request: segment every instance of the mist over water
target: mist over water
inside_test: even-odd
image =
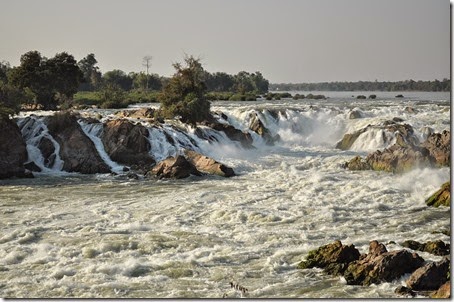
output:
[[[255,149],[245,149],[219,132],[206,128],[201,129],[216,139],[211,143],[198,137],[193,128],[177,123],[157,127],[147,124],[152,155],[158,160],[177,154],[184,148],[193,148],[232,167],[239,176],[224,179],[216,176],[192,177],[182,180],[129,180],[122,176],[103,174],[87,176],[74,173],[62,173],[58,158],[52,166],[46,167],[37,149],[33,148],[38,135],[48,135],[38,116],[26,137],[29,154],[39,166],[47,168],[34,179],[15,179],[0,181],[0,297],[155,298],[171,297],[216,298],[228,297],[309,298],[364,298],[395,297],[394,290],[404,279],[368,287],[348,286],[342,278],[329,276],[317,269],[300,270],[295,267],[313,249],[336,240],[348,244],[352,243],[363,253],[367,252],[370,240],[382,241],[389,250],[400,249],[403,241],[451,240],[439,231],[450,228],[450,209],[426,207],[424,200],[450,178],[450,169],[416,169],[404,174],[369,171],[347,171],[340,166],[353,157],[393,145],[394,134],[374,129],[363,133],[348,152],[335,149],[335,145],[345,134],[398,117],[414,127],[415,135],[422,140],[427,126],[438,132],[450,129],[450,110],[449,93],[404,93],[406,98],[397,100],[386,93],[376,92],[378,100],[355,100],[350,93],[332,93],[327,100],[235,102],[214,102],[211,111],[221,111],[229,118],[222,121],[244,131],[248,130],[251,114],[256,113],[273,135],[279,135],[280,141],[273,146],[267,145],[259,135],[252,133]],[[95,145],[101,156],[115,172],[123,168],[103,154],[99,125],[79,123]],[[247,288],[246,294],[230,289],[231,280]],[[353,109],[360,111],[362,118],[350,119],[348,115]],[[442,258],[418,251],[424,259],[437,260]],[[164,135],[172,135],[176,144],[169,144]],[[406,107],[414,108],[416,113],[409,113]],[[17,123],[26,121],[22,116]]]

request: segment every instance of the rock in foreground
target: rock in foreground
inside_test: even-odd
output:
[[[185,154],[186,158],[198,171],[209,174],[221,176],[226,177],[230,177],[235,175],[233,169],[223,164],[218,162],[213,159],[191,150],[185,150]]]
[[[0,179],[12,177],[28,177],[23,164],[27,161],[28,155],[25,142],[17,125],[13,121],[6,118],[0,118],[0,139]]]
[[[441,287],[444,283],[448,281],[448,277],[450,264],[450,260],[446,258],[438,262],[430,262],[414,271],[410,277],[406,282],[407,286],[413,290],[418,291],[423,291],[436,290]]]
[[[438,207],[441,206],[450,206],[450,182],[447,182],[443,184],[441,188],[425,201],[428,206]]]

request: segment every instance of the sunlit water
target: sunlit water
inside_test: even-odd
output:
[[[366,287],[346,285],[342,278],[329,276],[318,269],[298,270],[296,266],[310,250],[338,239],[347,244],[353,243],[363,253],[367,252],[369,241],[377,240],[386,244],[389,250],[401,249],[400,243],[407,239],[423,241],[440,239],[448,243],[450,238],[439,232],[450,228],[450,213],[448,208],[428,208],[423,201],[451,177],[449,168],[435,169],[417,169],[401,175],[382,172],[343,170],[340,165],[357,155],[362,155],[393,143],[382,141],[382,133],[365,133],[349,152],[333,148],[344,134],[399,116],[413,126],[418,137],[423,138],[424,127],[429,126],[437,132],[450,128],[449,93],[404,93],[405,99],[394,99],[394,93],[377,93],[379,100],[358,100],[351,98],[352,93],[327,93],[329,99],[318,101],[267,101],[247,103],[216,102],[211,109],[224,112],[233,126],[247,130],[250,112],[259,112],[273,135],[278,133],[282,140],[274,146],[268,146],[253,133],[255,149],[246,151],[217,132],[219,143],[210,144],[196,137],[190,128],[186,129],[187,135],[195,140],[200,151],[234,168],[238,176],[228,179],[212,176],[197,177],[181,180],[128,180],[124,176],[98,175],[87,176],[58,172],[58,167],[50,167],[34,179],[17,179],[0,181],[0,297],[109,297],[113,298],[208,297],[212,298],[265,297],[336,297],[340,298],[375,297],[395,297],[394,288],[403,283],[404,278],[388,283]],[[165,130],[184,141],[185,136],[170,129],[150,128],[151,153],[159,159],[180,152],[178,147],[167,145],[160,137]],[[81,123],[84,130],[96,144],[97,129]],[[361,110],[363,119],[348,119],[350,109]],[[249,290],[244,294],[229,287],[232,280]],[[282,113],[277,121],[263,109],[279,109]],[[121,171],[120,166],[101,155],[114,170]],[[441,258],[425,253],[419,254],[427,260],[437,260]],[[417,114],[410,114],[404,109],[409,106],[417,110]],[[39,155],[29,146],[29,150],[39,161]]]

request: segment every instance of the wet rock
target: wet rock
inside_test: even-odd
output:
[[[434,133],[434,129],[430,127],[424,126],[426,127],[421,128],[420,133],[421,131],[424,140],[427,140],[428,137]]]
[[[84,133],[77,121],[77,117],[69,113],[58,113],[53,116],[46,118],[46,123],[50,133],[58,143],[60,146],[60,158],[64,161],[63,170],[69,172],[78,172],[83,174],[110,173],[110,168],[102,159],[99,155],[92,141]]]
[[[349,150],[354,143],[360,135],[367,131],[369,126],[355,132],[351,134],[348,133],[344,135],[341,141],[340,141],[336,144],[336,148],[342,150]]]
[[[430,253],[436,255],[440,256],[449,255],[450,253],[450,244],[447,244],[440,240],[434,241],[429,241],[425,243],[420,243],[416,241],[410,240],[408,240],[402,243],[402,247],[406,247],[416,251],[421,251]]]
[[[438,290],[434,292],[429,295],[431,299],[432,298],[447,299],[451,297],[451,284],[449,280],[448,282],[444,283]]]
[[[24,168],[30,171],[35,172],[40,172],[43,170],[38,166],[37,166],[35,162],[32,161],[24,164]]]
[[[250,134],[251,133],[244,132],[232,126],[232,125],[220,123],[214,120],[208,120],[210,121],[205,121],[201,123],[201,124],[211,128],[217,131],[224,132],[225,134],[230,140],[237,141],[245,148],[249,149],[254,148],[252,144],[253,140]]]
[[[366,161],[372,170],[392,172],[395,173],[403,173],[417,167],[429,167],[433,166],[434,162],[427,149],[415,146],[401,146],[395,143],[394,145],[382,151],[378,150],[370,154],[366,157]]]
[[[348,117],[350,119],[357,119],[362,118],[362,114],[361,111],[357,110],[354,109],[349,112]]]
[[[26,146],[26,144],[16,123],[6,117],[4,118],[0,118],[0,139],[0,179],[14,177],[26,177],[24,165],[28,157]]]
[[[418,113],[418,111],[412,107],[406,106],[408,107],[405,107],[404,111],[408,113],[413,114]]]
[[[350,161],[345,163],[343,166],[345,168],[352,171],[361,170],[369,170],[370,168],[369,164],[363,159],[359,156],[357,156],[351,160]]]
[[[233,169],[222,164],[218,162],[213,159],[191,150],[185,150],[185,155],[187,160],[199,171],[205,173],[226,177],[230,177],[235,175]]]
[[[119,111],[115,113],[115,115],[121,117],[125,117],[137,119],[141,119],[154,120],[155,109],[151,108],[138,108],[140,109],[125,110]]]
[[[251,121],[249,126],[249,130],[250,129],[259,135],[263,138],[267,145],[274,145],[275,142],[278,138],[278,136],[274,137],[271,134],[269,130],[264,125],[257,113],[253,113],[250,115]]]
[[[202,175],[184,156],[180,155],[176,157],[170,157],[158,163],[151,171],[151,173],[159,178],[173,178],[177,179],[186,178],[191,175],[195,175],[200,176]]]
[[[131,171],[129,171],[126,175],[128,179],[133,179],[138,180],[139,178],[139,176],[135,173]]]
[[[451,141],[450,132],[445,130],[441,133],[432,133],[422,145],[424,147],[428,149],[430,153],[435,159],[437,166],[450,166],[451,145]]]
[[[407,286],[413,290],[419,291],[432,290],[436,290],[441,287],[444,283],[448,281],[448,276],[450,264],[450,259],[445,258],[438,262],[432,262],[428,263],[414,271],[406,282]]]
[[[349,285],[364,285],[377,284],[383,282],[390,282],[393,280],[398,278],[407,273],[411,273],[423,265],[424,261],[418,254],[403,250],[388,252],[383,244],[379,243],[376,241],[371,241],[369,249],[369,253],[357,260],[350,263],[343,275]]]
[[[360,255],[359,251],[355,248],[353,244],[349,245],[343,245],[340,240],[335,242],[327,245],[322,246],[315,250],[310,251],[305,261],[300,262],[298,266],[301,269],[317,267],[326,269],[324,270],[331,274],[339,275],[343,273],[347,267],[350,262],[354,261],[359,259]]]
[[[44,159],[44,165],[48,168],[52,168],[55,162],[56,157],[55,153],[55,149],[54,145],[51,141],[51,140],[45,137],[43,137],[40,141],[38,145],[38,147]]]
[[[442,187],[425,201],[428,206],[438,207],[441,206],[450,206],[450,182],[447,182],[442,185]]]
[[[403,286],[400,286],[396,288],[394,292],[399,295],[407,297],[414,297],[418,294],[416,292],[407,287]]]
[[[123,119],[116,120],[111,120],[104,124],[103,133],[101,137],[105,150],[112,160],[124,165],[132,166],[135,165],[148,170],[152,167],[155,161],[149,153],[151,147],[148,138],[148,130],[143,126],[139,124],[134,124],[127,120]]]

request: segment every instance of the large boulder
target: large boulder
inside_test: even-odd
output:
[[[111,171],[109,167],[102,159],[98,153],[93,143],[85,134],[77,121],[77,117],[69,113],[58,113],[53,116],[51,116],[46,119],[46,123],[50,133],[58,143],[60,146],[60,158],[64,161],[63,170],[69,172],[78,172],[84,174],[107,173]]]
[[[416,251],[421,251],[429,253],[440,256],[450,255],[450,244],[447,244],[440,240],[434,241],[429,241],[425,243],[420,243],[416,241],[410,240],[408,240],[402,243],[402,247],[406,247]]]
[[[357,260],[350,263],[343,275],[349,285],[364,285],[377,284],[383,282],[390,282],[400,277],[405,274],[413,272],[424,264],[424,260],[418,254],[403,250],[388,252],[385,246],[375,241],[371,241],[369,249],[369,253]]]
[[[0,117],[0,139],[0,179],[14,177],[26,177],[27,175],[23,164],[27,161],[28,155],[25,142],[22,136],[19,128],[15,122],[5,117],[3,118]]]
[[[317,267],[322,268],[328,273],[338,275],[343,273],[347,267],[350,262],[354,261],[359,259],[360,255],[359,251],[355,248],[353,244],[347,245],[343,245],[340,240],[333,243],[322,246],[315,250],[310,251],[305,261],[300,262],[298,266],[301,269]]]
[[[194,166],[194,165],[183,156],[181,155],[174,157],[170,157],[158,163],[151,171],[151,173],[159,178],[172,178],[179,179],[188,177],[191,175],[195,175],[199,176],[202,175]]]
[[[435,159],[437,166],[450,166],[451,145],[451,141],[450,132],[445,130],[441,133],[433,133],[429,135],[427,139],[422,145],[424,147],[428,149],[430,153]]]
[[[444,258],[444,259],[438,262],[432,262],[428,263],[414,271],[406,282],[407,286],[413,290],[419,291],[436,290],[446,282],[448,281],[448,276],[450,265],[450,261],[448,258]]]
[[[232,168],[228,167],[223,164],[218,162],[213,159],[191,150],[185,150],[185,155],[187,160],[199,171],[204,173],[226,177],[230,177],[235,175],[235,174]]]
[[[447,182],[442,185],[442,187],[425,201],[428,206],[432,206],[436,207],[443,206],[450,206],[450,182]]]
[[[155,163],[155,161],[149,153],[151,147],[148,139],[149,133],[145,127],[139,124],[134,124],[126,119],[119,119],[106,122],[103,127],[103,133],[101,137],[105,150],[112,160],[121,164],[138,167],[142,169],[149,170]]]

